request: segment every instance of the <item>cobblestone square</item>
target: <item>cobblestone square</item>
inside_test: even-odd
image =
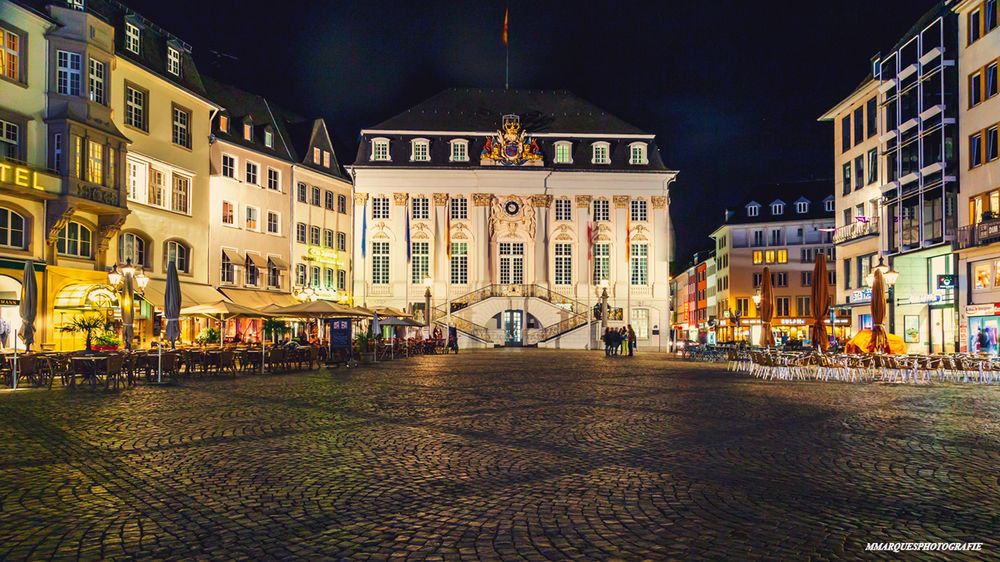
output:
[[[596,352],[525,349],[465,352],[458,356],[424,356],[357,369],[186,382],[180,387],[141,387],[117,393],[26,390],[0,395],[0,559],[79,557],[200,559],[260,558],[588,560],[901,558],[905,553],[865,553],[865,543],[891,541],[983,542],[983,550],[966,558],[996,559],[1000,554],[1000,387],[908,386],[768,382],[731,375],[719,367],[679,362],[654,353],[610,360]]]

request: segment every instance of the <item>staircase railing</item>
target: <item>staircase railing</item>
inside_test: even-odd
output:
[[[586,313],[588,307],[583,303],[540,285],[532,284],[492,284],[451,299],[452,313],[492,297],[508,297],[537,298],[566,309],[576,314]]]
[[[451,317],[451,325],[460,331],[487,342],[492,341],[490,337],[489,330],[486,326],[474,323],[462,317],[453,314]],[[432,311],[432,321],[446,325],[447,312],[439,307],[435,307]]]
[[[577,328],[588,323],[588,314],[578,314],[540,329],[529,330],[525,335],[525,345],[534,345],[553,338]]]

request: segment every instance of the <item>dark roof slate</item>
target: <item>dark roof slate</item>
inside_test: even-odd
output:
[[[746,196],[737,205],[726,208],[725,224],[746,224],[783,221],[795,221],[827,218],[831,219],[835,216],[833,211],[827,211],[823,202],[834,197],[834,181],[828,179],[761,185],[746,191]],[[810,202],[809,209],[807,213],[797,213],[793,204],[804,197]],[[758,216],[754,217],[747,216],[747,207],[752,201],[761,205]],[[783,213],[775,216],[771,210],[771,203],[781,200],[785,205]]]

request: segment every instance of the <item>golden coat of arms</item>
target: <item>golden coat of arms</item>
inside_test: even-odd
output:
[[[509,114],[502,117],[502,129],[497,131],[495,135],[488,137],[481,154],[481,165],[522,166],[539,166],[543,165],[541,153],[536,140],[521,129],[520,120],[518,115]]]

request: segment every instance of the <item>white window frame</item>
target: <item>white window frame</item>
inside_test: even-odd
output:
[[[809,205],[809,201],[799,201],[795,203],[796,209],[797,214],[803,214],[808,213]]]
[[[573,284],[573,245],[569,243],[558,242],[554,244],[554,285],[559,286],[569,286]]]
[[[244,205],[243,222],[243,226],[245,230],[255,232],[261,232],[261,224],[260,207],[252,205]],[[253,221],[254,225],[250,224],[251,220]]]
[[[232,179],[236,179],[235,175],[235,171],[238,161],[237,157],[226,153],[221,154],[221,170],[222,176]],[[227,164],[227,159],[229,163]]]
[[[450,153],[449,160],[452,162],[469,162],[469,142],[464,139],[454,139],[450,141]]]
[[[451,242],[451,254],[449,275],[450,283],[454,285],[464,285],[468,284],[468,242]]]
[[[468,200],[464,197],[459,196],[449,199],[449,215],[452,220],[468,220]]]
[[[222,225],[229,227],[239,228],[235,222],[235,216],[238,206],[235,202],[223,199],[221,209],[221,215],[220,220]],[[232,213],[228,215],[229,220],[227,221],[226,205],[229,204],[229,209]]]
[[[339,251],[347,251],[347,245],[346,232],[340,231],[336,231],[336,249]]]
[[[171,74],[179,77],[181,69],[180,62],[180,51],[176,48],[168,45],[167,50],[167,71]]]
[[[322,243],[323,247],[333,249],[334,247],[334,230],[327,228],[323,229],[322,238]]]
[[[175,172],[171,174],[170,193],[170,210],[179,213],[189,215],[191,214],[191,196],[193,181],[191,177],[184,174],[179,174]],[[186,188],[182,194],[178,189],[178,180],[182,180],[185,184]],[[182,197],[185,204],[183,209],[179,208],[178,203],[179,197]]]
[[[554,152],[553,159],[555,164],[573,164],[573,153],[572,142],[570,141],[561,140],[554,143]],[[565,148],[566,151],[565,158],[560,157],[560,148]]]
[[[571,221],[573,218],[573,201],[570,199],[563,198],[561,199],[556,199],[554,203],[555,213],[555,221]]]
[[[607,199],[594,199],[592,203],[592,208],[593,220],[596,222],[610,222],[610,201]]]
[[[103,105],[107,105],[106,71],[107,67],[104,62],[93,58],[89,58],[88,65],[88,91],[90,100]]]
[[[272,234],[276,236],[281,236],[281,213],[267,209],[267,233]],[[271,230],[271,219],[274,218],[274,230]]]
[[[172,105],[171,112],[171,140],[174,145],[185,147],[190,149],[192,145],[191,122],[193,115],[191,111],[176,105]]]
[[[430,157],[429,148],[430,140],[423,138],[419,138],[411,140],[411,151],[410,162],[430,162]]]
[[[297,222],[296,225],[296,242],[302,244],[308,244],[308,226],[303,222]]]
[[[267,189],[277,192],[281,192],[281,171],[275,168],[267,167]]]
[[[148,129],[147,109],[147,103],[148,99],[146,91],[132,85],[126,82],[125,109],[125,124],[132,127],[145,131]]]
[[[603,280],[610,280],[610,243],[606,242],[596,242],[593,246],[593,267],[592,278],[595,285],[599,284]]]
[[[315,225],[310,225],[308,229],[308,244],[314,246],[318,247],[322,245],[322,227]]]
[[[759,216],[760,208],[759,204],[753,203],[755,204],[748,204],[746,207],[746,213],[748,217],[755,217]]]
[[[379,138],[375,138],[371,140],[371,146],[372,148],[370,158],[373,161],[391,161],[390,148],[390,142],[388,138],[381,137]]]
[[[771,213],[775,216],[779,216],[783,215],[785,206],[783,202],[773,202],[770,207],[771,207]]]
[[[430,243],[427,241],[411,241],[411,283],[417,285],[422,284],[424,279],[430,276]]]
[[[258,186],[260,177],[259,173],[260,169],[260,165],[257,163],[246,159],[244,167],[244,182],[250,185]]]
[[[425,196],[411,197],[411,220],[429,220],[430,216],[430,199]]]
[[[125,41],[124,45],[127,50],[135,54],[139,54],[141,46],[141,30],[138,26],[131,22],[126,21],[125,26]]]
[[[648,261],[649,245],[645,243],[632,242],[630,256],[630,285],[635,286],[647,286],[649,283],[649,266]]]
[[[372,202],[371,216],[372,220],[379,219],[385,220],[389,219],[390,210],[389,209],[389,198],[382,196],[380,197],[373,197]]]
[[[61,50],[56,50],[57,68],[57,93],[61,95],[76,96],[80,96],[82,91],[82,54],[76,52]]]
[[[273,140],[273,133],[270,129],[265,129],[264,134],[264,143],[267,148],[273,148],[274,143]]]
[[[171,262],[171,254],[173,254],[175,263],[177,263],[177,257],[179,253],[183,253],[182,263],[177,265],[177,269],[178,273],[188,273],[190,268],[190,248],[185,244],[176,240],[168,240],[165,245],[165,266]]]
[[[824,201],[824,208],[826,212],[833,212],[835,209],[835,200],[832,198],[830,198]]]
[[[649,163],[648,158],[648,147],[646,142],[636,142],[629,144],[629,165],[646,165]]]
[[[637,222],[646,222],[648,219],[648,206],[646,201],[641,199],[635,199],[630,202],[630,208],[631,220]]]
[[[608,165],[611,163],[610,150],[610,143],[603,141],[597,141],[592,144],[592,158],[591,163],[598,165]]]
[[[390,243],[384,240],[371,241],[372,247],[372,284],[377,285],[388,285],[390,281],[390,258],[391,256]]]

